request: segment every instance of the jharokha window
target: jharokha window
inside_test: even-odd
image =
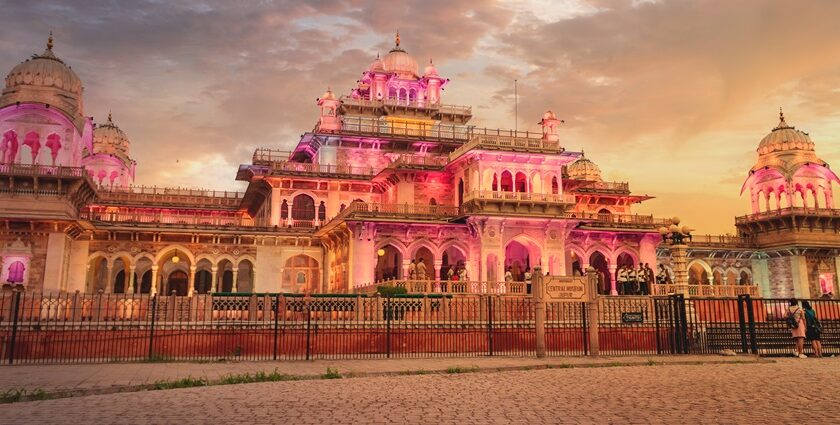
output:
[[[25,265],[20,261],[16,261],[9,265],[7,283],[22,283],[24,279]]]

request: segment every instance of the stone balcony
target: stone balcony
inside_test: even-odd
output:
[[[465,193],[462,208],[462,214],[489,214],[496,215],[500,214],[552,216],[556,217],[565,215],[567,209],[575,203],[575,195],[567,194],[550,194],[519,192],[493,191],[480,190]]]
[[[766,249],[770,248],[803,247],[840,248],[840,239],[838,235],[840,231],[840,209],[818,208],[789,207],[744,216],[736,217],[736,226],[738,233],[754,241],[756,248]]]

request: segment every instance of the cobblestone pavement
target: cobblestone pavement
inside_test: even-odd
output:
[[[624,364],[647,364],[650,360],[658,363],[727,362],[760,361],[755,357],[749,356],[728,357],[722,356],[681,356],[645,356],[623,357],[596,356],[592,357],[549,357],[540,359],[535,357],[509,357],[419,358],[347,360],[204,362],[78,364],[62,365],[28,365],[0,366],[0,392],[20,389],[49,391],[72,390],[76,392],[91,390],[105,390],[153,384],[163,380],[175,380],[188,377],[213,381],[229,375],[254,374],[258,372],[277,373],[300,376],[315,376],[323,374],[328,367],[344,374],[364,375],[394,373],[409,371],[444,371],[451,367],[461,367],[487,369],[505,369],[569,365],[580,366],[592,366],[613,364],[618,362]]]
[[[782,359],[770,363],[685,365],[555,369],[482,373],[373,377],[345,379],[264,383],[103,395],[0,405],[0,423],[14,424],[79,423],[311,423],[315,424],[404,423],[740,423],[840,423],[839,398],[840,359]]]

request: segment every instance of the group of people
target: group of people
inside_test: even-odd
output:
[[[791,332],[792,336],[795,341],[795,355],[799,358],[808,358],[804,353],[804,345],[806,341],[810,341],[815,357],[822,357],[821,334],[822,327],[815,311],[809,301],[805,300],[800,303],[795,299],[790,299],[786,320]]]
[[[409,280],[427,280],[427,267],[423,258],[420,258],[417,260],[412,259],[408,267],[408,274]]]
[[[620,295],[648,295],[652,284],[656,281],[653,270],[648,263],[640,264],[635,267],[628,265],[621,266],[617,272],[617,289]]]
[[[408,280],[421,280],[434,279],[433,273],[428,273],[426,264],[423,258],[411,260],[408,267]],[[441,280],[458,281],[467,281],[467,271],[464,263],[459,261],[456,265],[450,265],[445,267],[441,274]]]

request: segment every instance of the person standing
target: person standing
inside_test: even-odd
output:
[[[656,278],[653,270],[648,263],[645,263],[644,266],[645,277],[644,281],[644,285],[642,289],[642,295],[649,295],[653,284],[654,284]]]
[[[417,280],[421,280],[421,281],[426,279],[426,266],[423,258],[420,258],[417,263],[416,268],[416,274]]]
[[[795,341],[795,355],[799,358],[808,358],[804,353],[804,343],[806,335],[806,323],[803,310],[799,307],[798,302],[795,298],[791,298],[789,301],[787,320],[788,326],[791,331],[792,337]]]
[[[626,295],[627,288],[629,280],[629,269],[625,266],[621,266],[618,272],[617,277],[618,287],[621,295]]]
[[[806,325],[806,331],[805,336],[807,341],[811,342],[812,348],[816,357],[821,358],[822,356],[821,337],[821,324],[816,315],[816,312],[811,305],[809,301],[806,300],[802,302],[802,307],[804,312]]]
[[[532,286],[531,287],[532,274],[530,269],[529,267],[525,269],[524,278],[526,285],[526,292],[527,294],[531,294],[531,290]]]
[[[412,259],[408,267],[408,270],[409,280],[415,280],[416,278],[416,264],[414,259]]]

